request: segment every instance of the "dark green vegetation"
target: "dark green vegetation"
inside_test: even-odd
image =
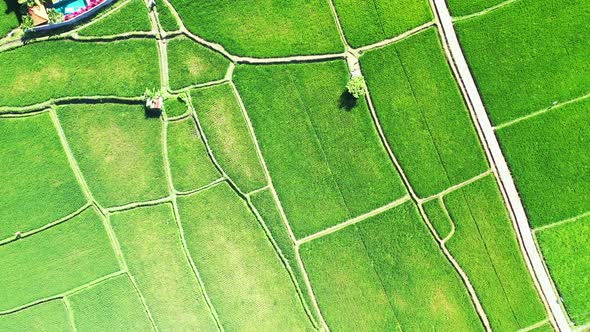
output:
[[[372,123],[365,99],[359,100],[355,106],[343,89],[349,77],[344,61],[322,63],[263,66],[240,66],[236,68],[235,79],[258,138],[272,178],[295,234],[299,237],[306,236],[387,204],[403,196],[405,192],[402,183],[379,140]]]
[[[174,117],[181,116],[185,114],[189,111],[188,105],[186,103],[182,98],[183,97],[177,96],[179,97],[173,97],[169,98],[164,101],[165,108],[165,112],[167,117]]]
[[[193,118],[189,118],[179,121],[171,122],[168,126],[168,156],[175,189],[181,191],[188,191],[202,187],[216,180],[221,176],[209,157],[205,146],[200,137]]]
[[[144,0],[132,0],[120,9],[118,9],[104,18],[80,30],[79,34],[83,36],[107,36],[136,31],[149,31],[152,29],[148,14],[148,10]]]
[[[2,0],[0,3],[0,39],[6,35],[12,30],[18,27],[19,23],[17,13],[19,10],[19,6],[16,1]]]
[[[452,16],[461,16],[468,15],[483,11],[489,8],[499,4],[507,0],[471,0],[467,1],[463,0],[448,0],[447,3]]]
[[[555,101],[566,101],[586,94],[590,91],[588,85],[590,49],[587,38],[590,34],[590,27],[587,14],[590,10],[590,2],[583,0],[568,1],[566,6],[562,0],[521,0],[485,15],[457,23],[460,40],[492,120],[497,125],[548,107]]]
[[[77,331],[153,331],[148,315],[144,308],[140,298],[131,281],[127,275],[121,275],[104,282],[81,291],[68,297],[71,307],[73,318]]]
[[[67,139],[84,177],[97,201],[105,207],[123,205],[131,202],[157,199],[168,195],[162,152],[162,124],[159,118],[146,118],[143,107],[139,106],[119,104],[91,104],[63,106],[58,108],[58,115]]]
[[[423,197],[431,196],[451,186],[462,182],[484,172],[488,166],[467,109],[463,102],[460,92],[447,63],[435,30],[430,29],[417,35],[384,48],[369,52],[361,58],[361,63],[376,110],[390,145],[398,158],[418,196]]]
[[[0,265],[2,269],[0,276],[0,311],[8,310],[66,292],[109,274],[118,271],[119,267],[110,243],[109,238],[97,213],[93,208],[88,208],[81,214],[63,223],[37,234],[0,246]]]
[[[62,300],[55,300],[32,307],[12,314],[0,316],[0,331],[32,331],[55,332],[62,332],[72,329],[68,321],[68,316],[65,305]]]
[[[590,294],[590,217],[586,217],[577,220],[537,232],[536,236],[548,267],[555,283],[563,300],[568,313],[574,323],[581,325],[590,321],[590,305],[588,301]]]
[[[493,329],[500,331],[515,331],[529,326],[546,319],[546,313],[520,252],[519,246],[509,217],[496,184],[494,177],[491,175],[456,190],[444,197],[445,204],[456,228],[456,232],[446,243],[448,249],[465,271],[476,291]]]
[[[322,311],[330,328],[336,331],[374,331],[413,330],[481,331],[483,328],[459,277],[439,250],[414,205],[407,203],[355,225],[302,245],[301,252]]]
[[[228,330],[309,330],[311,325],[293,284],[273,247],[252,213],[225,182],[202,193],[179,198],[179,208],[189,251],[199,271],[207,292],[224,328]]]
[[[271,57],[293,55],[335,53],[344,51],[344,47],[340,39],[335,21],[327,1],[258,0],[208,1],[178,0],[171,0],[174,6],[188,29],[195,34],[208,40],[221,44],[231,53],[238,55],[260,57]]]
[[[300,267],[297,261],[297,254],[294,243],[290,237],[285,223],[282,219],[280,212],[269,189],[258,192],[251,196],[251,200],[257,211],[260,215],[271,234],[286,262],[296,278],[297,285],[303,296],[307,307],[312,313],[317,324],[319,319],[315,310],[313,310],[313,301],[305,283],[304,271]]]
[[[590,162],[590,155],[588,151],[588,143],[590,139],[590,98],[558,108],[546,113],[501,129],[497,131],[501,143],[533,227],[538,227],[574,217],[590,211],[590,173],[586,170]]]
[[[48,112],[27,118],[11,119],[0,119],[0,136],[2,140],[0,147],[0,218],[2,226],[0,228],[0,241],[13,235],[17,232],[24,232],[33,230],[65,216],[84,206],[85,199],[73,173],[55,128],[51,121]]]
[[[256,149],[241,108],[229,84],[221,85],[191,91],[192,102],[206,137],[216,159],[227,174],[235,183],[240,190],[246,193],[266,186],[266,181],[261,163],[256,152]]]
[[[454,226],[452,221],[449,217],[445,209],[444,204],[441,199],[435,199],[424,203],[423,206],[428,218],[438,235],[440,239],[444,239],[448,236],[453,232]]]
[[[41,43],[35,43],[0,53],[0,64],[9,64],[0,66],[0,86],[10,87],[10,93],[0,93],[0,105],[5,106],[27,105],[46,101],[50,99],[71,96],[93,96],[100,95],[141,96],[146,88],[159,86],[159,69],[157,48],[155,40],[127,40],[116,42],[99,44],[83,42],[65,41],[49,41]]]
[[[161,26],[164,31],[174,31],[179,29],[178,23],[176,19],[169,8],[163,0],[156,0],[158,17],[159,22]]]
[[[142,208],[116,214],[111,217],[111,222],[131,274],[133,275],[157,326],[160,330],[167,331],[181,330],[186,331],[208,331],[216,329],[216,327],[200,289],[196,278],[184,253],[179,231],[170,205],[158,205],[158,206]]]
[[[358,47],[378,42],[398,35],[430,21],[434,18],[433,17],[428,0],[376,0],[372,1],[362,0],[333,0],[346,37],[349,43],[353,47]]]
[[[171,89],[178,89],[192,85],[217,80],[223,79],[229,65],[229,60],[222,55],[203,46],[185,37],[181,37],[170,40],[167,47],[168,53],[170,84]]]

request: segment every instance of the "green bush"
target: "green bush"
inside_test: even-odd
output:
[[[347,89],[349,93],[357,99],[365,95],[366,91],[365,82],[363,76],[355,76],[350,79],[346,86]]]
[[[34,24],[33,20],[31,17],[27,15],[28,16],[23,16],[22,21],[20,27],[23,31],[29,30],[29,29],[33,28]]]

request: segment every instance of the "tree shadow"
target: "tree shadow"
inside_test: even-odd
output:
[[[162,111],[157,109],[153,109],[148,107],[144,107],[145,109],[145,118],[148,119],[158,118],[161,117],[162,113]]]
[[[20,23],[21,19],[23,12],[22,5],[21,5],[16,1],[18,0],[3,0],[6,4],[6,9],[3,14],[7,15],[12,14],[16,15],[17,18]]]
[[[340,96],[339,101],[339,108],[344,110],[347,111],[351,111],[357,104],[357,99],[353,96],[346,90],[344,90]]]

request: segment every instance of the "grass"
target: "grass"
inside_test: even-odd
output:
[[[175,189],[181,191],[188,191],[202,187],[222,177],[208,156],[206,148],[199,134],[194,121],[191,117],[180,121],[171,122],[168,126],[168,156]]]
[[[60,300],[56,300],[34,306],[30,308],[8,315],[0,315],[0,330],[5,331],[32,331],[55,332],[61,332],[72,329],[68,321],[68,316],[64,302]]]
[[[590,306],[588,302],[590,295],[590,241],[590,217],[585,217],[572,222],[556,226],[536,233],[537,241],[545,259],[546,264],[556,285],[570,318],[579,326],[590,321]]]
[[[414,36],[389,46],[369,52],[361,58],[361,63],[373,101],[387,139],[418,196],[427,197],[438,193],[453,185],[463,182],[484,172],[488,167],[485,157],[469,115],[442,49],[435,29],[431,28]]]
[[[170,83],[171,89],[180,89],[192,85],[223,79],[229,66],[229,60],[222,55],[199,44],[190,39],[183,37],[172,39],[167,43]]]
[[[588,1],[574,1],[565,6],[561,0],[536,1],[532,0],[521,0],[485,15],[456,24],[463,49],[493,123],[498,125],[548,107],[555,101],[563,102],[589,93],[587,60],[590,54],[586,36],[590,35],[590,27],[587,23],[587,17],[579,14],[589,11]]]
[[[17,14],[21,7],[17,3],[17,1],[8,0],[4,0],[0,2],[0,39],[8,34],[10,31],[19,26],[19,22]]]
[[[216,326],[207,306],[192,270],[184,254],[179,232],[170,204],[140,208],[121,213],[114,214],[111,218],[111,222],[131,274],[135,277],[138,288],[143,295],[156,324],[160,330],[177,331],[205,331],[216,330]]]
[[[373,125],[365,100],[361,99],[355,105],[344,91],[349,75],[343,60],[322,63],[262,66],[238,66],[234,75],[236,83],[251,119],[265,159],[277,190],[296,236],[300,238],[329,227],[392,202],[405,194],[405,189],[384,148]]]
[[[140,298],[131,281],[127,275],[121,275],[96,285],[74,294],[68,297],[77,331],[153,331],[148,315],[143,306]]]
[[[221,323],[226,330],[310,330],[311,326],[289,276],[263,230],[246,206],[225,182],[204,192],[186,197],[180,197],[178,202],[189,251],[203,280],[205,289],[218,313]]]
[[[2,141],[0,148],[0,184],[0,219],[2,223],[0,230],[0,240],[13,235],[17,232],[23,232],[30,231],[62,218],[83,206],[86,201],[79,186],[48,113],[44,113],[30,117],[17,119],[0,119],[0,134]]]
[[[108,36],[137,31],[148,32],[152,30],[147,7],[143,0],[132,0],[121,8],[110,14],[106,17],[92,24],[85,27],[78,32],[82,36]]]
[[[210,146],[217,161],[242,192],[249,192],[263,187],[267,184],[263,169],[245,119],[235,95],[228,84],[193,90],[191,94],[192,102]]]
[[[9,93],[0,93],[0,106],[19,106],[39,103],[56,98],[78,96],[115,95],[125,97],[142,95],[147,87],[160,87],[157,49],[155,40],[137,39],[109,43],[96,43],[65,41],[49,41],[41,43],[35,43],[0,53],[0,63],[10,63],[10,66],[0,66],[0,85],[12,88]],[[74,55],[77,61],[71,60]]]
[[[547,318],[545,310],[523,259],[513,226],[505,207],[494,177],[490,175],[473,183],[456,190],[444,197],[445,204],[456,227],[456,232],[447,242],[447,247],[466,273],[478,295],[480,301],[494,330],[518,330],[534,324]]]
[[[435,199],[422,204],[429,220],[434,228],[440,239],[443,239],[450,235],[453,229],[453,222],[449,218],[445,209],[444,204],[441,199]]]
[[[571,218],[590,211],[590,174],[587,170],[590,160],[587,150],[590,133],[587,129],[590,125],[590,99],[586,99],[498,130],[497,133],[526,209],[533,228]]]
[[[440,251],[413,204],[406,203],[355,225],[302,245],[301,252],[323,314],[331,328],[336,331],[363,330],[420,330],[479,331],[483,328],[459,277]]]
[[[276,243],[287,263],[292,270],[299,288],[301,291],[307,307],[312,312],[315,324],[321,320],[314,309],[313,302],[311,295],[307,288],[305,281],[304,271],[299,266],[297,259],[297,253],[293,242],[290,237],[287,229],[283,221],[270,189],[266,189],[252,195],[250,198],[252,203],[260,215],[270,232],[272,237]]]
[[[132,202],[157,199],[168,195],[162,152],[161,138],[162,124],[158,118],[147,118],[142,106],[115,104],[81,104],[79,105],[62,106],[58,108],[58,115],[70,146],[87,183],[97,201],[107,207],[122,205]]]
[[[378,0],[374,1],[360,0],[334,0],[334,4],[347,40],[352,47],[359,47],[378,42],[395,36],[433,20],[433,17],[428,0]]]
[[[326,1],[254,0],[240,0],[219,2],[184,0],[171,0],[172,4],[176,9],[186,26],[191,32],[208,40],[221,44],[232,54],[257,57],[273,57],[293,55],[335,53],[344,51],[337,28],[335,20],[331,13],[329,5]]]
[[[164,101],[164,106],[165,112],[168,117],[174,117],[181,116],[185,114],[189,111],[189,109],[185,101],[179,96],[175,97],[173,97],[169,98]]]
[[[96,279],[114,272],[119,268],[107,234],[98,215],[95,210],[89,208],[75,218],[37,234],[0,246],[0,266],[4,267],[0,279],[0,311],[12,309],[45,298],[57,295],[83,285]]]
[[[455,0],[448,0],[448,6],[452,16],[463,16],[472,14],[477,13],[499,4],[507,0],[473,0],[469,1]]]
[[[175,17],[171,11],[163,0],[156,0],[156,5],[158,16],[159,21],[161,26],[164,31],[175,31],[180,28],[177,21]]]

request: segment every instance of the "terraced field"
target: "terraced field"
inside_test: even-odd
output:
[[[119,0],[92,19],[73,28],[46,35],[17,32],[19,6],[9,0],[0,4],[0,331],[580,331],[590,328],[590,165],[587,149],[590,136],[588,45],[590,8],[586,1],[485,0],[471,1],[418,0],[218,1],[158,0],[153,10],[144,0]],[[165,100],[162,113],[145,110],[143,92],[158,89]],[[365,77],[364,95],[354,99],[345,86],[357,72]]]

